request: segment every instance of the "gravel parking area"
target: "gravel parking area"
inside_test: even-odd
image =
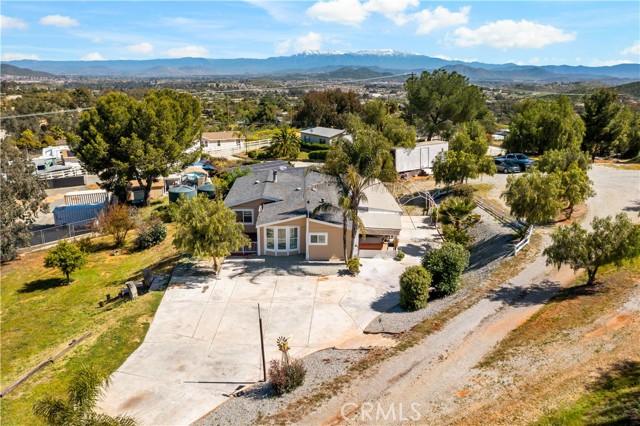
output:
[[[317,386],[333,378],[343,374],[354,364],[368,353],[366,349],[351,350],[325,349],[311,354],[303,359],[307,372],[304,384],[293,392],[279,397],[273,393],[269,383],[261,382],[243,392],[239,391],[236,397],[232,398],[215,410],[193,423],[192,426],[232,426],[253,424],[260,418],[277,412],[302,395],[310,393]]]

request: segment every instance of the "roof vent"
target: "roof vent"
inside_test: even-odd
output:
[[[311,190],[312,191],[316,192],[318,190],[314,187],[312,187]]]
[[[296,186],[295,191],[301,191],[301,187],[297,187]]]
[[[260,180],[256,180],[255,179],[254,184],[259,184],[260,182]]]

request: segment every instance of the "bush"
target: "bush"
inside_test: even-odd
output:
[[[452,195],[455,196],[465,198],[472,199],[475,191],[473,187],[471,185],[467,184],[458,184],[453,187]]]
[[[111,235],[114,239],[115,246],[119,248],[124,246],[128,232],[136,227],[139,217],[138,211],[123,204],[113,204],[102,211],[94,225],[97,231],[104,235]]]
[[[399,250],[396,254],[394,258],[396,261],[400,261],[405,258],[405,253]]]
[[[138,250],[143,250],[159,244],[167,237],[167,229],[163,222],[157,219],[153,219],[142,223],[138,229],[137,239],[136,237],[135,245]]]
[[[327,155],[329,151],[327,150],[320,150],[316,151],[313,151],[309,152],[309,156],[308,154],[310,160],[326,160]]]
[[[304,151],[325,151],[330,149],[332,145],[328,144],[316,143],[302,142],[301,140],[300,145],[300,149]]]
[[[435,296],[444,296],[452,294],[458,290],[462,273],[469,263],[469,253],[464,246],[456,243],[446,242],[441,248],[429,251],[425,255],[422,261],[424,268],[431,273]]]
[[[92,243],[91,238],[90,236],[86,236],[79,239],[75,240],[75,245],[82,251],[86,253],[88,253],[92,251],[93,244]]]
[[[347,260],[347,266],[348,268],[350,273],[355,276],[359,274],[360,270],[360,266],[362,266],[360,262],[358,257],[354,257]]]
[[[442,225],[443,236],[445,241],[459,244],[465,247],[469,247],[473,240],[472,236],[464,229],[458,229],[452,225]]]
[[[405,270],[400,277],[400,306],[407,311],[413,311],[424,308],[427,303],[429,293],[429,289],[431,285],[431,275],[423,266],[412,266]]]
[[[279,395],[290,392],[294,390],[303,384],[306,373],[306,369],[302,361],[298,359],[291,359],[287,362],[283,362],[276,360],[272,360],[269,369],[269,377],[272,388],[275,393]]]

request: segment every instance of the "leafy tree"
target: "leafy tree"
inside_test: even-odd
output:
[[[87,261],[86,253],[80,249],[77,245],[62,240],[56,246],[48,251],[44,261],[45,268],[58,268],[64,275],[65,273],[67,283],[70,282],[70,274],[86,265]]]
[[[545,152],[535,164],[540,171],[547,173],[552,173],[558,171],[564,172],[568,170],[570,166],[575,165],[582,170],[586,171],[590,169],[591,163],[589,156],[584,152],[577,149],[567,149],[557,150],[553,149]]]
[[[56,145],[55,144],[55,139],[50,135],[45,135],[41,142],[40,146],[44,147],[48,147]]]
[[[574,110],[570,100],[565,96],[560,96],[554,100],[525,100],[518,106],[518,112],[510,124],[510,132],[502,146],[512,152],[529,152],[541,154],[551,149],[576,149],[580,147],[585,131],[585,127],[583,122]]]
[[[21,149],[28,150],[34,150],[40,148],[42,145],[37,139],[34,133],[30,129],[26,129],[20,133],[20,136],[16,142],[16,146]]]
[[[383,124],[383,120],[389,115],[388,108],[385,102],[379,99],[375,99],[366,102],[362,108],[362,115],[364,123],[381,132]]]
[[[300,140],[295,130],[291,129],[286,126],[282,126],[278,132],[273,138],[270,148],[270,152],[274,157],[279,158],[296,159],[300,151]]]
[[[433,165],[433,172],[437,183],[443,183],[447,185],[454,183],[462,183],[471,178],[475,178],[483,174],[493,175],[497,171],[492,157],[487,155],[488,145],[488,141],[483,127],[478,121],[461,124],[449,144],[449,149],[438,154],[434,160]]]
[[[446,241],[456,242],[465,246],[471,242],[471,238],[468,234],[467,229],[476,225],[480,220],[480,215],[472,213],[476,206],[472,199],[461,197],[449,197],[441,203],[436,212],[437,222],[443,224],[444,237]]]
[[[134,418],[124,416],[112,417],[102,413],[95,413],[95,406],[103,388],[109,385],[108,375],[100,373],[93,369],[82,365],[73,375],[66,392],[66,397],[49,395],[42,398],[33,405],[33,412],[49,426],[133,426],[137,424]]]
[[[617,147],[619,154],[620,152],[624,158],[636,158],[640,153],[640,114],[636,112],[631,115],[624,139],[621,140]]]
[[[467,249],[458,243],[446,242],[440,248],[428,251],[422,259],[422,266],[432,275],[432,281],[436,296],[450,295],[457,291],[460,285],[460,278],[464,270],[468,266],[470,254]]]
[[[407,126],[406,122],[401,118],[393,115],[388,115],[382,119],[381,127],[381,131],[383,135],[389,142],[392,146],[408,148],[414,148],[416,141],[416,134],[414,126]]]
[[[586,129],[584,139],[582,143],[582,149],[590,153],[592,160],[597,156],[607,156],[613,151],[617,144],[621,143],[624,137],[628,123],[629,113],[627,109],[618,100],[618,95],[613,89],[601,89],[590,95],[584,97],[584,113],[582,116]]]
[[[400,276],[400,306],[407,311],[413,311],[424,308],[427,304],[431,282],[431,274],[423,267],[418,265],[407,268]]]
[[[512,215],[531,224],[543,224],[548,222],[557,216],[563,206],[562,198],[561,178],[557,173],[543,174],[537,170],[533,170],[520,177],[508,176],[506,190],[502,195],[510,209]]]
[[[388,141],[378,132],[368,127],[359,125],[352,125],[350,131],[353,140],[341,138],[329,150],[326,161],[322,168],[323,172],[335,178],[339,189],[343,195],[349,199],[348,205],[352,212],[351,217],[356,217],[361,202],[366,199],[365,190],[379,182],[394,182],[397,176],[389,148]],[[352,223],[351,250],[349,257],[353,257],[354,247],[359,231],[363,231],[358,222]],[[343,231],[347,228],[343,225]]]
[[[31,235],[28,228],[35,220],[40,212],[48,212],[48,206],[46,202],[45,184],[34,175],[35,165],[6,137],[0,144],[0,230],[0,257],[2,262],[14,259],[17,253],[17,248],[21,246],[28,246]]]
[[[361,108],[360,100],[355,92],[351,91],[344,92],[339,89],[334,90],[316,91],[309,91],[303,96],[301,104],[295,116],[294,121],[302,127],[322,126],[326,127],[345,128],[345,123],[346,115],[351,113],[355,114],[360,112]]]
[[[407,111],[409,122],[427,133],[428,140],[432,139],[434,135],[441,134],[448,135],[452,127],[460,123],[475,120],[480,120],[490,115],[489,111],[485,105],[485,99],[481,91],[477,86],[469,85],[467,78],[455,72],[449,73],[445,70],[439,69],[431,73],[424,71],[419,77],[413,76],[408,79],[405,84],[408,100]]]
[[[591,224],[592,231],[588,232],[575,222],[571,226],[557,228],[552,235],[553,244],[545,249],[544,253],[547,257],[547,263],[559,267],[563,264],[567,264],[575,271],[583,268],[587,270],[588,284],[594,283],[599,268],[612,263],[619,266],[626,260],[635,258],[640,255],[640,225],[634,225],[625,213],[620,213],[613,219],[609,216],[605,218],[594,218]]]
[[[54,125],[49,128],[49,131],[54,140],[60,140],[65,139],[65,132],[63,128],[59,126]]]
[[[159,244],[167,237],[167,229],[163,222],[158,217],[150,220],[142,222],[138,225],[138,227],[135,245],[138,250],[143,250]]]
[[[87,170],[98,175],[104,183],[104,187],[115,192],[121,202],[126,200],[129,181],[135,179],[144,191],[143,203],[147,205],[152,185],[158,178],[179,170],[196,159],[198,152],[187,153],[187,149],[192,145],[201,128],[201,111],[199,101],[190,95],[167,89],[151,91],[140,102],[122,93],[112,93],[100,98],[96,107],[83,113],[79,126],[79,140],[73,147],[76,154]]]
[[[114,239],[114,243],[116,247],[123,247],[126,241],[126,237],[129,231],[135,229],[139,221],[137,211],[133,208],[131,208],[124,204],[112,204],[105,209],[98,217],[95,226],[96,230],[105,235],[111,235]]]
[[[244,233],[243,224],[236,222],[236,215],[234,211],[225,206],[222,200],[210,200],[202,194],[197,197],[189,200],[179,199],[179,206],[176,235],[173,244],[178,248],[197,258],[213,258],[216,273],[219,269],[218,259],[225,257],[244,246],[250,245],[251,241]]]
[[[575,206],[585,201],[590,197],[595,196],[595,192],[592,188],[593,183],[589,178],[586,171],[581,169],[577,164],[573,163],[569,168],[569,169],[561,173],[561,198],[568,203],[566,217],[570,218],[574,211]]]

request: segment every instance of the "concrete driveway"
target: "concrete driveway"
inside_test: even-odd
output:
[[[374,318],[398,302],[398,277],[406,266],[418,263],[425,242],[434,236],[420,218],[403,217],[403,232],[400,237],[409,255],[399,264],[387,256],[363,260],[362,272],[359,277],[342,276],[343,264],[304,262],[302,257],[279,257],[231,258],[226,260],[219,278],[212,277],[209,266],[202,264],[181,264],[176,270],[143,343],[111,377],[111,383],[100,403],[100,407],[108,413],[133,415],[144,425],[188,425],[226,400],[227,395],[239,387],[260,380],[262,376],[258,319],[258,303],[262,314],[267,361],[281,357],[275,344],[278,336],[290,336],[291,356],[300,357],[327,347],[354,347],[391,344],[391,340],[361,333]]]

